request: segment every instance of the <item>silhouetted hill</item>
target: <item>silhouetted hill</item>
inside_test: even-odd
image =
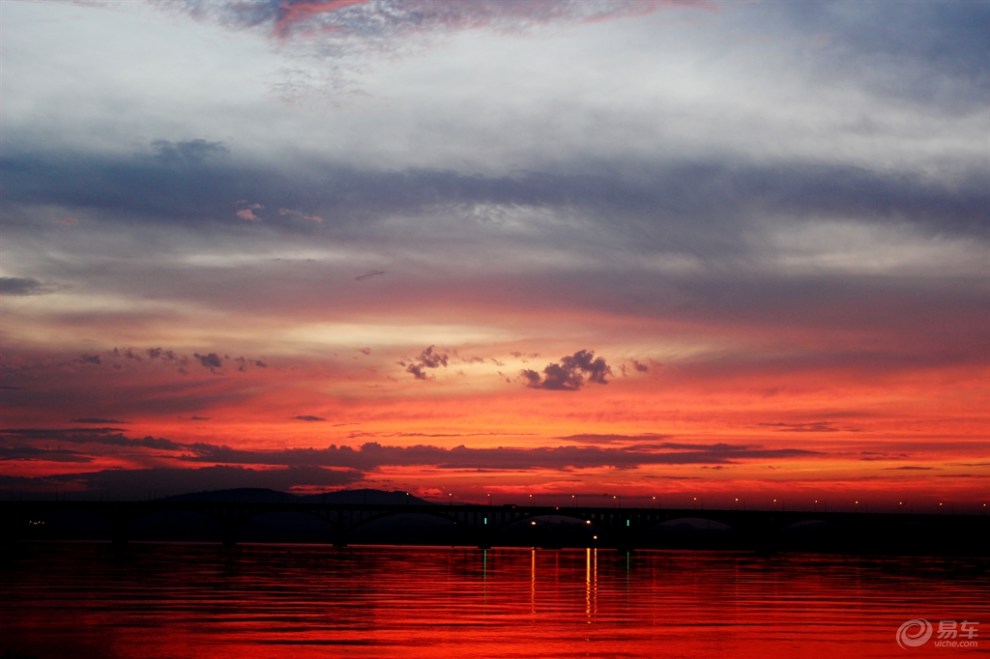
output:
[[[162,500],[189,502],[262,503],[290,503],[294,502],[305,503],[396,505],[429,504],[429,502],[402,491],[387,491],[368,489],[334,491],[311,495],[299,496],[284,492],[261,488],[241,488],[198,492],[166,497]]]
[[[431,504],[429,502],[402,491],[385,491],[370,489],[360,489],[356,490],[345,490],[298,497],[301,502],[326,503],[386,505],[412,505]]]
[[[206,491],[169,496],[162,499],[167,501],[198,502],[260,503],[287,503],[296,501],[300,499],[292,494],[263,488],[241,488],[237,489]]]

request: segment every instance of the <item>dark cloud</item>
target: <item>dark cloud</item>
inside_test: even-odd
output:
[[[57,478],[90,487],[144,497],[148,488],[158,491],[178,492],[227,487],[270,487],[284,490],[300,484],[328,485],[353,483],[383,467],[431,467],[443,469],[496,470],[529,470],[630,469],[652,465],[730,465],[745,461],[811,457],[822,453],[799,448],[767,448],[757,445],[717,443],[712,444],[660,441],[663,435],[579,435],[568,439],[584,443],[596,438],[605,442],[604,446],[565,445],[550,447],[521,448],[517,447],[473,448],[462,445],[450,448],[429,445],[391,446],[369,441],[357,447],[332,445],[322,449],[249,450],[205,443],[185,443],[150,436],[131,438],[112,428],[78,429],[0,429],[0,460],[42,460],[88,463],[96,459],[96,446],[127,447],[132,460],[141,461],[139,449],[170,452],[173,459],[188,463],[211,463],[211,469],[121,469],[89,475],[71,474]],[[606,444],[623,444],[631,440],[639,444],[611,447]],[[207,474],[217,475],[216,481],[203,480]],[[162,456],[149,454],[148,460],[160,460]],[[67,449],[60,445],[70,444],[79,448]],[[91,455],[84,446],[94,446]],[[260,472],[250,469],[265,466]]]
[[[438,208],[451,210],[491,205],[551,208],[589,219],[598,229],[565,237],[573,246],[591,249],[603,241],[638,250],[659,248],[696,254],[740,254],[753,247],[744,239],[753,224],[774,215],[792,218],[845,217],[868,223],[913,223],[932,235],[984,236],[990,222],[984,209],[990,204],[990,193],[984,184],[987,170],[957,175],[945,183],[905,171],[890,173],[826,161],[762,162],[729,157],[708,160],[665,157],[652,162],[575,160],[567,165],[504,176],[484,176],[437,169],[370,170],[330,162],[316,163],[299,172],[282,164],[215,162],[195,166],[175,166],[137,154],[130,157],[64,153],[57,156],[13,152],[0,156],[0,170],[5,182],[4,204],[56,205],[99,211],[100,223],[133,224],[136,216],[170,225],[185,224],[202,232],[223,224],[231,235],[244,230],[232,215],[238,201],[249,197],[258,209],[298,205],[300,200],[335,219],[332,227],[311,222],[278,224],[279,230],[301,235],[350,229],[367,238],[393,214],[425,213],[435,216]],[[536,232],[531,239],[557,245],[564,236]],[[402,241],[417,240],[416,233],[404,236]],[[22,216],[12,214],[9,224]]]
[[[585,433],[586,434],[571,435],[560,437],[563,440],[582,443],[601,444],[610,444],[615,443],[626,444],[634,442],[642,442],[645,440],[665,440],[669,438],[669,435],[649,433],[631,435],[619,434],[607,434]]]
[[[206,18],[236,29],[264,27],[270,36],[282,42],[307,43],[314,52],[326,55],[340,54],[342,46],[336,42],[346,42],[349,48],[361,47],[375,51],[388,51],[396,40],[409,33],[445,34],[460,29],[475,29],[485,26],[519,32],[538,25],[599,21],[650,13],[675,6],[711,10],[718,6],[711,0],[679,0],[675,3],[652,0],[613,0],[607,3],[589,2],[524,2],[501,0],[474,0],[464,3],[427,0],[375,3],[358,0],[340,0],[325,2],[271,0],[249,3],[231,1],[204,3],[197,0],[174,0],[170,6],[182,9],[199,19]]]
[[[191,453],[182,458],[188,461],[232,464],[277,465],[314,465],[372,471],[385,466],[431,466],[453,469],[508,469],[517,470],[598,468],[609,467],[629,469],[647,465],[678,464],[729,464],[744,460],[771,459],[820,455],[817,451],[790,448],[770,449],[752,445],[710,444],[680,444],[671,443],[633,448],[607,448],[583,446],[524,448],[472,448],[462,445],[450,449],[427,445],[400,447],[368,442],[358,448],[332,445],[324,449],[294,449],[279,451],[255,451],[205,444],[190,445]]]
[[[170,361],[175,361],[177,358],[175,354],[172,350],[165,350],[160,347],[154,347],[146,350],[148,356],[152,359],[159,359],[159,358]]]
[[[127,422],[118,420],[116,419],[100,417],[87,417],[83,418],[78,418],[71,420],[75,423],[92,424],[126,424]]]
[[[189,445],[162,438],[148,436],[137,438],[128,438],[118,428],[104,427],[102,428],[77,428],[63,429],[29,428],[0,429],[0,438],[12,444],[24,445],[45,442],[50,443],[93,444],[172,451],[189,451]]]
[[[814,31],[819,37],[816,73],[826,77],[853,79],[873,92],[929,106],[955,107],[984,103],[990,90],[990,70],[984,65],[986,54],[986,26],[990,24],[990,6],[982,2],[927,2],[923,0],[907,0],[899,3],[897,12],[891,13],[883,5],[861,4],[853,13],[842,3],[811,1],[778,5],[782,19],[802,31]],[[874,62],[869,68],[855,65],[864,62]]]
[[[594,358],[594,351],[580,350],[572,355],[563,357],[559,363],[550,363],[544,369],[542,377],[534,370],[524,369],[521,373],[526,382],[528,387],[551,390],[566,391],[575,391],[581,388],[586,381],[601,384],[607,384],[606,376],[612,373],[610,368],[602,357]]]
[[[401,447],[368,442],[357,447],[332,445],[323,449],[247,450],[205,443],[185,444],[162,438],[149,437],[130,439],[110,429],[99,431],[33,430],[1,431],[0,438],[57,441],[76,444],[92,443],[173,451],[178,459],[188,462],[203,462],[232,465],[257,465],[291,467],[323,467],[371,472],[385,466],[431,466],[450,469],[510,469],[514,470],[603,468],[608,467],[630,469],[646,465],[731,464],[742,461],[802,457],[822,455],[815,451],[793,448],[768,449],[758,445],[717,443],[713,444],[665,442],[644,443],[643,438],[660,439],[661,435],[601,436],[609,443],[619,443],[628,439],[639,441],[639,445],[614,448],[572,445],[530,448],[473,448],[462,445],[452,448],[424,445]],[[588,441],[590,436],[575,436],[576,441]]]
[[[374,270],[355,277],[355,280],[362,281],[373,277],[385,275],[387,271],[381,270]]]
[[[222,142],[212,142],[201,139],[193,139],[195,140],[175,142],[167,140],[155,140],[151,143],[156,159],[170,165],[178,164],[183,165],[200,165],[212,159],[228,155],[229,151]]]
[[[321,422],[327,420],[323,417],[312,415],[299,415],[294,417],[294,419],[307,422]]]
[[[37,295],[45,292],[45,288],[41,281],[32,278],[6,277],[0,277],[0,295],[23,296]]]
[[[839,427],[832,423],[827,421],[817,421],[813,422],[793,423],[778,422],[774,423],[761,423],[759,426],[773,428],[779,431],[796,432],[829,433],[843,431],[852,431],[852,429]]]
[[[207,354],[203,355],[194,352],[194,357],[198,360],[203,367],[213,371],[219,369],[223,366],[221,357],[216,352],[211,352]]]
[[[92,463],[93,458],[82,453],[62,448],[45,448],[29,446],[0,446],[0,461],[47,461],[65,463]]]
[[[212,466],[198,469],[179,468],[161,468],[130,470],[109,470],[92,473],[62,475],[49,479],[82,487],[90,491],[104,493],[108,496],[122,498],[147,498],[202,491],[243,488],[265,488],[282,491],[287,491],[293,487],[303,485],[331,487],[343,486],[358,482],[362,476],[359,472],[348,470],[334,470],[317,467],[297,467],[257,470],[243,467],[221,466]]]
[[[425,369],[434,369],[447,366],[449,358],[448,354],[435,351],[435,346],[431,345],[422,351],[418,357],[413,363],[405,364],[407,372],[413,375],[416,379],[425,380],[431,378]]]

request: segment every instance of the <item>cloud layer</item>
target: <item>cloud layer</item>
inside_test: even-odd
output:
[[[172,0],[141,3],[4,3],[2,26],[4,145],[0,158],[3,259],[0,265],[0,405],[9,443],[0,474],[12,484],[79,474],[78,465],[108,478],[255,479],[266,469],[328,487],[368,481],[391,486],[531,487],[638,491],[667,476],[723,488],[775,482],[778,471],[801,481],[817,463],[826,483],[890,482],[915,470],[848,457],[865,450],[895,461],[903,446],[931,446],[912,466],[938,471],[960,497],[988,473],[977,465],[987,421],[988,160],[985,2],[903,2],[897,12],[853,2],[727,3],[713,0],[225,1]],[[26,433],[124,426],[129,437],[170,437],[184,453],[142,445],[133,464]],[[618,437],[675,437],[701,451],[645,451]],[[756,459],[774,460],[775,470],[753,471]],[[157,449],[167,465],[146,460]]]

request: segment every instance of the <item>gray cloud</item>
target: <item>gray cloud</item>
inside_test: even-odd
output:
[[[435,346],[431,345],[422,351],[415,361],[408,364],[404,364],[407,372],[413,375],[416,379],[423,380],[431,378],[426,369],[434,369],[447,366],[449,358],[448,354],[435,351]]]
[[[127,437],[119,429],[110,427],[84,428],[57,429],[43,428],[12,428],[0,429],[0,439],[6,440],[11,446],[16,445],[25,446],[42,442],[69,443],[79,445],[91,444],[170,451],[186,451],[191,446],[168,439],[149,436],[134,438]],[[88,423],[84,419],[77,422]]]
[[[827,421],[814,421],[812,422],[790,423],[785,422],[763,423],[759,424],[760,426],[772,428],[778,431],[787,432],[803,432],[818,433],[847,432],[854,432],[859,429],[838,426],[831,422]]]
[[[63,463],[89,463],[93,461],[92,457],[79,452],[61,448],[42,448],[30,446],[0,446],[0,461],[36,461],[40,460]]]
[[[606,376],[611,375],[611,369],[602,357],[594,358],[594,351],[580,350],[572,355],[561,358],[559,363],[554,362],[549,364],[544,368],[542,376],[534,370],[529,369],[523,370],[521,374],[528,387],[542,389],[564,391],[575,391],[583,387],[586,381],[601,384],[607,384]]]
[[[646,440],[663,439],[663,435],[598,436],[581,435],[566,439],[582,443],[596,441],[607,443],[639,442],[634,446],[615,447],[570,445],[527,448],[502,447],[494,448],[473,448],[462,445],[450,448],[428,445],[392,446],[369,441],[357,447],[332,445],[321,449],[248,450],[207,443],[183,443],[164,438],[149,437],[129,438],[113,428],[79,429],[0,429],[0,438],[12,455],[26,448],[41,459],[47,450],[56,450],[55,457],[63,449],[44,449],[41,444],[101,445],[172,452],[175,458],[190,463],[203,462],[245,466],[254,465],[277,466],[288,468],[327,468],[371,472],[385,466],[433,466],[449,469],[478,469],[485,468],[522,470],[545,469],[576,469],[609,467],[629,469],[647,465],[728,464],[744,461],[822,455],[816,451],[794,448],[767,448],[753,444],[652,442]],[[87,457],[83,449],[66,453],[81,458]]]
[[[97,417],[86,417],[84,418],[80,418],[72,419],[73,423],[94,424],[126,424],[126,422],[111,418]]]
[[[158,497],[193,492],[242,488],[266,488],[285,491],[299,485],[334,487],[344,486],[359,481],[362,474],[353,471],[324,469],[317,467],[295,467],[280,469],[255,470],[250,468],[226,466],[212,466],[200,468],[160,468],[129,470],[110,470],[91,473],[61,475],[48,480],[69,484],[76,484],[91,491],[105,493],[109,496],[123,498],[146,498],[150,496]],[[15,483],[14,487],[24,488],[24,483]]]
[[[793,161],[764,162],[729,156],[709,160],[666,156],[652,162],[575,160],[564,166],[503,176],[468,175],[448,170],[413,169],[382,171],[326,162],[309,164],[305,169],[257,162],[250,166],[232,162],[177,164],[137,156],[115,157],[65,153],[55,156],[12,152],[0,157],[0,170],[5,180],[5,204],[58,204],[101,211],[101,222],[133,224],[135,215],[198,227],[202,222],[227,224],[231,233],[240,231],[230,210],[238,200],[249,198],[267,209],[297,206],[301,200],[322,215],[336,218],[332,227],[310,222],[293,223],[278,214],[264,221],[283,230],[305,235],[349,226],[366,230],[392,213],[431,212],[446,206],[453,210],[473,205],[527,206],[579,211],[610,234],[609,241],[700,252],[706,245],[723,250],[740,247],[738,236],[753,221],[772,215],[848,217],[871,223],[913,222],[931,232],[979,236],[990,226],[985,209],[990,199],[982,171],[959,175],[946,184],[908,171],[890,173],[837,163]],[[715,226],[729,234],[722,239],[710,233]]]
[[[203,355],[195,352],[194,356],[200,363],[203,367],[212,371],[216,369],[222,368],[223,365],[222,360],[218,354],[214,352]]]
[[[313,465],[373,471],[383,466],[436,466],[449,469],[480,469],[484,468],[522,470],[543,469],[574,469],[612,467],[629,469],[647,465],[704,464],[729,464],[744,460],[771,459],[820,455],[817,451],[792,448],[768,449],[755,445],[663,443],[657,446],[642,446],[636,449],[571,446],[529,448],[471,448],[463,445],[448,449],[429,445],[420,445],[408,447],[388,446],[369,441],[357,448],[332,445],[324,449],[295,449],[280,451],[254,451],[204,444],[190,445],[191,453],[182,459],[190,461],[232,464],[297,465]]]
[[[155,153],[155,158],[160,161],[169,165],[196,166],[206,163],[213,159],[227,155],[230,151],[220,142],[211,142],[201,139],[196,139],[185,141],[175,142],[160,139],[152,141],[151,145]]]
[[[0,295],[22,296],[37,295],[45,292],[45,288],[41,281],[32,278],[6,277],[0,277]]]

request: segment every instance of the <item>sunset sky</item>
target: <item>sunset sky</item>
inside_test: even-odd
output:
[[[990,40],[990,2],[722,2],[718,0],[222,0],[31,2],[3,0],[0,140],[0,497],[33,494],[139,498],[230,487],[265,487],[301,493],[363,487],[404,490],[432,500],[644,504],[781,506],[852,505],[979,508],[990,492]]]

